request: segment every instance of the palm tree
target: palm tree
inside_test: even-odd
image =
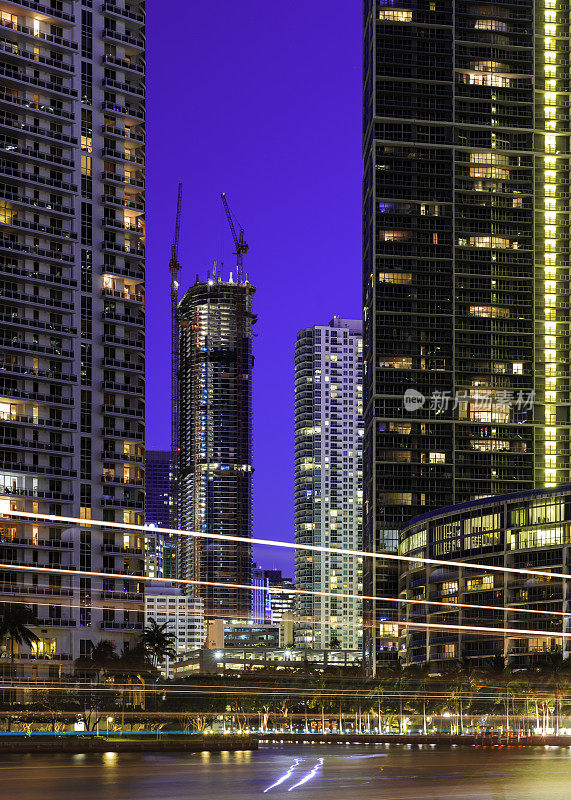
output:
[[[88,656],[80,656],[75,662],[76,669],[85,672],[95,673],[98,682],[102,677],[115,671],[118,665],[119,658],[115,651],[115,647],[113,642],[108,640],[102,640],[93,646]]]
[[[156,667],[167,657],[172,658],[176,658],[176,651],[174,646],[176,641],[176,636],[172,633],[168,631],[168,622],[159,625],[154,618],[150,618],[148,625],[144,629],[140,638],[141,643],[151,658],[152,663]]]
[[[547,652],[540,666],[542,672],[549,682],[549,688],[553,688],[555,705],[555,734],[558,735],[560,728],[560,691],[562,687],[569,684],[571,669],[571,661],[565,658],[562,652],[555,648]]]
[[[28,627],[39,624],[32,608],[28,605],[18,604],[3,603],[0,608],[1,617],[0,624],[0,641],[7,640],[10,644],[11,672],[11,680],[14,681],[15,677],[15,644],[26,644],[29,648],[34,643],[38,641],[38,636]]]

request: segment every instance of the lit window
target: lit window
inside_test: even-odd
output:
[[[381,8],[379,11],[379,20],[386,21],[407,23],[412,21],[412,17],[413,15],[411,10],[393,9]]]

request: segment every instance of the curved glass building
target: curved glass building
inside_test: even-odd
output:
[[[424,601],[401,603],[401,618],[411,624],[402,629],[401,656],[407,664],[428,662],[443,666],[452,660],[469,660],[481,664],[496,655],[504,655],[512,666],[524,666],[534,661],[542,652],[556,650],[570,651],[571,646],[560,634],[568,632],[569,594],[565,579],[557,575],[571,573],[571,485],[558,488],[512,493],[443,508],[412,519],[401,531],[399,551],[401,555],[462,563],[466,566],[431,565],[418,561],[402,562],[399,586],[401,599]],[[557,574],[540,576],[490,569],[472,568],[471,563]],[[499,628],[498,636],[475,628]]]

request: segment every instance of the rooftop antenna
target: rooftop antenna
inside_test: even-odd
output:
[[[236,263],[237,267],[237,283],[241,283],[243,279],[243,257],[248,251],[249,247],[244,238],[244,230],[235,219],[232,215],[226,197],[225,193],[221,193],[221,198],[225,210],[228,223],[231,231],[235,246],[235,254],[237,259]],[[235,230],[237,225],[239,233]]]
[[[179,375],[180,356],[179,349],[179,331],[177,315],[179,282],[178,277],[181,266],[178,257],[182,196],[182,183],[178,182],[178,191],[174,234],[171,246],[171,256],[169,264],[169,271],[171,279],[170,291],[171,297],[171,458],[170,481],[171,517],[171,528],[178,529],[180,524],[179,511],[179,443],[180,396]]]

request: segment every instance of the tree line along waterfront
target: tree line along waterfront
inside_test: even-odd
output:
[[[302,662],[299,667],[274,667],[221,675],[198,675],[180,680],[166,680],[160,673],[160,663],[173,653],[172,633],[152,620],[143,630],[135,647],[119,655],[106,639],[95,644],[89,655],[78,658],[68,674],[63,673],[46,683],[18,677],[14,654],[21,642],[34,643],[34,615],[29,605],[4,606],[0,634],[4,657],[0,661],[0,731],[32,730],[62,731],[71,729],[89,731],[167,730],[244,732],[248,731],[390,733],[448,733],[455,736],[466,733],[571,734],[571,662],[557,649],[537,654],[537,661],[526,669],[510,667],[500,655],[481,664],[451,661],[447,669],[435,672],[427,665],[403,668],[398,663],[383,670],[375,680],[364,678],[360,667],[345,668],[329,666],[322,670]]]

